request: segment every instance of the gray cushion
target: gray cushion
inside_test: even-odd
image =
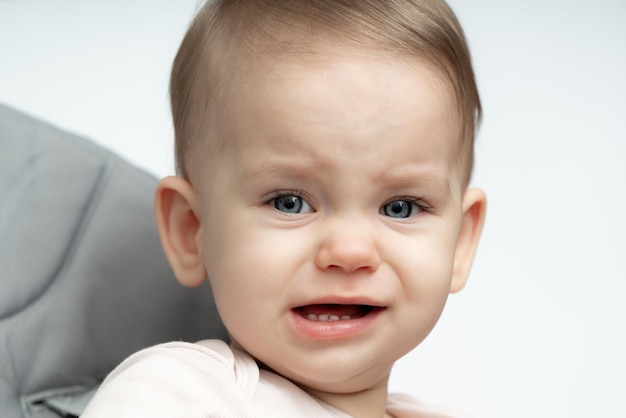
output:
[[[0,416],[7,418],[57,416],[37,398],[36,394],[94,387],[122,360],[131,353],[152,344],[177,339],[192,341],[207,338],[227,338],[216,312],[210,288],[206,285],[196,289],[185,289],[176,282],[162,252],[156,231],[152,210],[155,179],[94,144],[0,105]]]

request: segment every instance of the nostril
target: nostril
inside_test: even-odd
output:
[[[375,270],[372,266],[368,265],[354,265],[350,266],[344,265],[331,265],[326,268],[330,270],[335,270],[348,272],[361,271],[371,271]]]
[[[367,233],[367,227],[357,228],[355,225],[351,224],[350,228],[342,227],[334,228],[330,231],[326,233],[317,250],[316,259],[316,265],[321,269],[339,270],[347,272],[352,272],[358,270],[376,270],[380,262],[380,256],[374,240],[371,235]]]

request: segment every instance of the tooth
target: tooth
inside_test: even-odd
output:
[[[353,318],[349,315],[344,315],[340,316],[332,314],[323,314],[317,315],[313,313],[309,313],[305,315],[307,319],[313,321],[325,321],[332,322],[342,320],[350,320]]]

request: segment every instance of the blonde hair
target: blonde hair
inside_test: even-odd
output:
[[[455,98],[460,121],[459,160],[463,168],[466,186],[472,173],[474,140],[481,115],[481,107],[469,51],[462,28],[453,12],[443,0],[214,0],[206,3],[197,14],[183,40],[174,62],[170,83],[170,94],[175,132],[176,169],[179,175],[189,179],[187,163],[190,146],[205,137],[209,114],[219,112],[221,98],[228,94],[228,86],[251,65],[258,65],[259,58],[276,53],[287,54],[320,44],[332,45],[336,43],[354,45],[362,49],[403,56],[413,56],[428,60],[450,86]]]

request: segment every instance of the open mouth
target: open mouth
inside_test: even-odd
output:
[[[364,317],[375,311],[385,309],[381,307],[366,305],[354,305],[332,304],[317,304],[313,305],[308,305],[296,308],[294,310],[307,320],[313,321],[324,322],[347,321]]]

